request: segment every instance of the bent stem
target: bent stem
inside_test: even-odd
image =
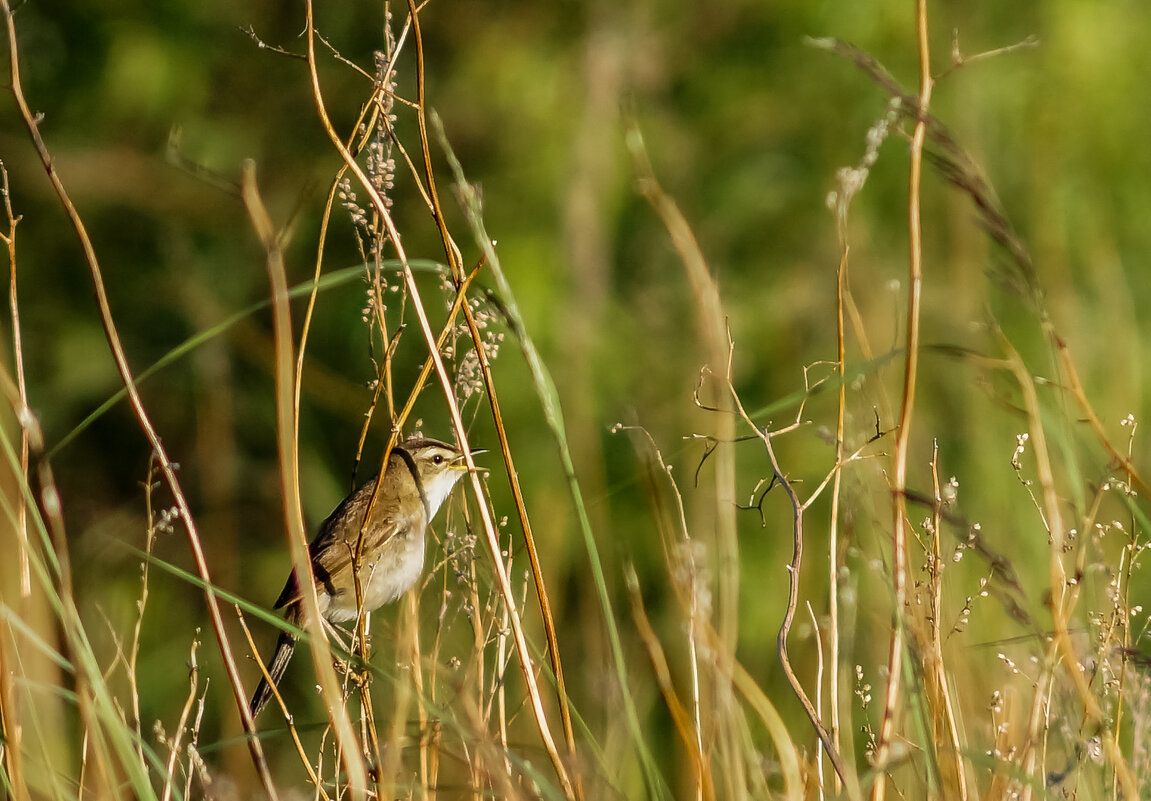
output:
[[[149,443],[171,492],[185,530],[197,573],[207,586],[211,584],[210,573],[197,528],[188,502],[176,473],[176,469],[150,419],[138,391],[112,315],[99,261],[85,226],[58,174],[49,151],[40,134],[37,118],[32,114],[24,95],[19,70],[18,46],[13,13],[8,0],[0,0],[0,11],[5,17],[10,55],[11,88],[22,119],[55,192],[79,240],[94,288],[102,326],[118,372],[128,394],[129,403],[140,427]],[[247,708],[247,699],[227,634],[216,596],[210,591],[205,591],[205,600],[217,644],[248,741],[252,759],[265,790],[273,801],[277,796],[260,742],[254,735],[253,722]]]

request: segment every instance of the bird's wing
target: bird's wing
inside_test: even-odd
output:
[[[375,477],[358,489],[338,506],[321,525],[318,533],[308,547],[313,571],[318,584],[332,595],[336,594],[336,585],[348,571],[355,554],[358,537],[376,485]],[[364,533],[364,540],[361,550],[361,559],[376,552],[407,522],[390,511],[383,512],[379,503],[372,513],[372,524]],[[294,570],[289,577],[275,607],[279,608],[298,600],[300,596],[298,581]]]

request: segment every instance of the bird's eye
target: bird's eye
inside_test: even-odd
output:
[[[443,454],[435,454],[432,459],[433,464],[438,465],[442,464],[444,460]]]

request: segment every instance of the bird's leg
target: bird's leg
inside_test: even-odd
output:
[[[345,637],[345,632],[338,628],[331,622],[325,618],[321,618],[325,629],[330,637],[338,644],[340,648],[347,652],[351,652],[350,642]]]
[[[330,637],[337,642],[341,649],[346,653],[351,654],[355,661],[360,663],[362,670],[353,670],[353,661],[344,659],[333,652],[332,656],[334,669],[360,691],[366,686],[368,679],[368,667],[366,661],[358,659],[352,650],[353,644],[347,636],[349,632],[338,628],[328,620],[324,619],[325,627]]]
[[[366,663],[358,659],[352,648],[354,644],[348,636],[349,632],[337,627],[325,618],[323,621],[328,634],[337,644],[344,653],[351,654],[354,659],[346,660],[333,652],[332,656],[334,668],[340,673],[351,678],[358,686],[362,686],[365,678],[353,669],[353,661],[362,663],[366,674]]]

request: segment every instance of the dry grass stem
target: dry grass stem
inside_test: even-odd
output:
[[[888,654],[886,683],[874,763],[881,768],[872,787],[871,801],[884,801],[887,775],[883,768],[889,760],[889,750],[895,734],[895,718],[899,712],[904,650],[904,625],[902,617],[907,601],[908,563],[906,519],[907,459],[914,415],[919,363],[920,311],[923,274],[923,255],[920,198],[923,151],[928,125],[921,115],[916,122],[911,142],[908,202],[909,262],[904,372],[901,408],[895,436],[892,472],[892,570],[894,618]],[[926,0],[916,0],[917,37],[920,68],[919,114],[923,115],[929,107],[933,82],[931,75]]]

